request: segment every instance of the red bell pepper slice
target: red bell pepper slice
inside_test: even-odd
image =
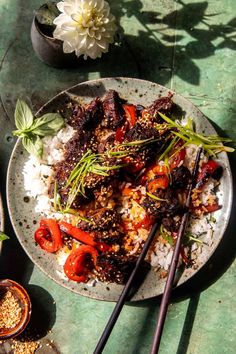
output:
[[[141,184],[144,185],[148,179],[154,178],[155,176],[159,176],[164,175],[168,176],[168,167],[165,165],[159,165],[154,164],[156,165],[152,165],[147,168],[146,168],[145,172],[141,175],[138,181],[140,185]]]
[[[40,221],[40,226],[36,231],[34,235],[35,240],[38,245],[43,249],[48,252],[52,253],[58,251],[62,246],[62,241],[61,232],[56,220],[52,219],[44,219]]]
[[[204,208],[206,208],[208,213],[211,213],[216,211],[222,208],[221,207],[218,203],[217,203],[215,203],[211,205],[204,205]]]
[[[127,126],[125,125],[121,126],[123,127],[118,127],[116,131],[115,139],[118,143],[122,143],[124,139],[125,134],[127,129]]]
[[[131,104],[124,104],[123,107],[125,111],[126,117],[127,120],[129,124],[129,128],[132,128],[136,123],[137,117],[136,106]]]
[[[218,171],[220,176],[220,174],[222,170],[222,166],[220,166],[217,162],[213,160],[209,160],[208,162],[202,164],[201,169],[201,170],[198,175],[197,178],[196,188],[202,187],[207,181],[209,178],[210,177],[214,178],[218,173],[216,172]]]
[[[166,165],[157,165],[153,167],[152,170],[154,174],[159,176],[162,175],[168,175],[168,169]]]
[[[216,201],[214,204],[210,205],[211,204],[207,205],[204,205],[202,204],[197,207],[193,207],[193,206],[191,207],[192,211],[196,213],[196,214],[200,213],[201,214],[206,214],[214,212],[222,208],[221,204],[220,206]]]
[[[103,242],[97,242],[96,244],[96,248],[100,251],[104,253],[108,252],[112,250],[112,246],[109,245]]]
[[[124,232],[132,231],[133,230],[133,226],[131,222],[127,221],[122,221],[121,224]]]
[[[156,176],[154,179],[149,182],[148,181],[147,188],[148,192],[153,193],[158,189],[167,189],[167,188],[169,185],[169,180],[167,176],[165,175],[159,175],[161,176]]]
[[[186,153],[186,149],[184,148],[182,148],[179,152],[174,154],[171,158],[169,162],[170,168],[170,170],[172,170],[176,167],[178,167],[181,162],[185,159]]]
[[[64,271],[67,277],[72,280],[79,282],[85,282],[88,280],[88,276],[89,270],[86,265],[86,261],[88,256],[90,256],[93,262],[94,266],[96,266],[97,256],[98,256],[98,252],[94,247],[87,245],[83,245],[78,248],[72,251],[68,257],[64,265]]]
[[[69,235],[81,242],[91,246],[96,246],[97,243],[94,240],[93,236],[87,232],[83,231],[83,230],[72,225],[71,224],[64,221],[60,221],[59,224],[60,227],[62,231],[66,232]]]
[[[60,227],[62,231],[66,232],[69,235],[81,242],[91,246],[95,247],[102,252],[107,252],[111,250],[111,246],[110,246],[103,242],[96,242],[91,234],[91,233],[86,232],[81,229],[74,226],[64,221],[60,221],[59,224]]]
[[[143,228],[148,229],[152,224],[153,226],[154,220],[151,216],[150,216],[146,214],[144,218],[140,221],[138,223],[134,223],[133,226],[134,229],[136,230],[140,228]]]

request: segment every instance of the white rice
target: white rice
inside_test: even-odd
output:
[[[50,216],[51,214],[51,201],[48,194],[48,189],[54,173],[52,166],[56,163],[62,160],[64,156],[64,144],[73,136],[74,132],[73,128],[67,124],[66,127],[60,130],[56,136],[50,136],[43,138],[43,142],[44,148],[42,160],[40,160],[35,157],[31,155],[28,160],[25,164],[23,168],[24,182],[24,187],[26,191],[26,194],[30,197],[36,198],[36,204],[35,211],[43,215]]]

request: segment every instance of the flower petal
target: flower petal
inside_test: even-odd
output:
[[[66,0],[58,2],[57,6],[61,13],[54,21],[56,27],[53,36],[63,41],[63,50],[67,53],[75,51],[76,55],[79,56],[83,55],[85,60],[88,57],[95,59],[101,57],[102,53],[108,52],[109,44],[114,41],[114,35],[117,28],[115,24],[115,17],[110,12],[110,7],[107,1],[101,0]]]

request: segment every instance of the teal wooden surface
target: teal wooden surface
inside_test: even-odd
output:
[[[4,243],[0,259],[0,278],[7,277],[20,281],[28,290],[33,300],[33,314],[31,329],[40,335],[43,346],[37,353],[91,354],[114,307],[114,303],[101,302],[79,296],[59,286],[49,279],[35,267],[24,253],[11,228],[7,214],[5,194],[5,183],[8,160],[15,141],[11,134],[14,124],[13,114],[16,101],[19,96],[27,101],[35,111],[53,95],[70,86],[82,81],[101,77],[118,76],[137,77],[157,82],[173,89],[191,100],[216,124],[218,131],[236,139],[236,107],[235,90],[236,68],[235,61],[236,39],[236,4],[234,0],[184,1],[162,0],[158,1],[146,0],[140,1],[110,0],[112,11],[123,29],[120,46],[113,47],[110,52],[99,60],[88,62],[73,70],[57,69],[47,66],[38,59],[33,52],[30,40],[30,28],[34,10],[43,3],[38,0],[27,2],[20,0],[0,0],[0,117],[1,121],[0,160],[0,180],[6,212],[6,231],[11,235],[11,240]],[[234,231],[235,226],[233,216],[229,228],[220,247],[204,269],[190,282],[175,292],[169,310],[165,326],[160,350],[160,354],[234,354],[236,350],[236,321],[235,306],[236,272]],[[159,298],[125,306],[104,351],[105,354],[144,354],[149,353],[158,310]],[[231,158],[233,172],[235,169],[235,153]],[[5,353],[4,349],[0,348],[0,353]],[[48,346],[52,339],[53,347]]]

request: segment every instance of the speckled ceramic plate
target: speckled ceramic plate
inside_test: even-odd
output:
[[[12,154],[8,170],[7,187],[7,191],[8,205],[12,223],[15,231],[24,249],[35,264],[51,278],[63,286],[79,294],[101,300],[112,301],[116,301],[122,289],[122,285],[98,283],[93,287],[86,284],[63,280],[58,273],[58,267],[55,256],[51,254],[46,254],[40,247],[36,247],[33,236],[39,216],[34,210],[35,206],[35,199],[26,200],[23,182],[22,169],[23,165],[28,158],[28,153],[24,150],[20,141],[18,141]],[[112,89],[118,91],[121,96],[132,103],[139,103],[145,106],[149,105],[159,96],[165,96],[170,90],[154,83],[137,79],[125,78],[108,78],[82,83],[60,93],[43,106],[38,113],[40,114],[53,111],[61,107],[71,99],[78,98],[84,102],[88,102],[96,96],[103,96],[107,90]],[[185,270],[179,280],[178,284],[181,284],[194,275],[205,263],[210,257],[218,245],[224,234],[230,215],[232,199],[232,180],[230,168],[226,153],[221,153],[218,157],[220,162],[224,169],[224,174],[221,181],[219,196],[220,202],[222,209],[218,211],[214,215],[216,219],[215,230],[212,244],[205,249],[205,257],[202,257],[197,263],[195,269],[191,269]],[[173,100],[180,107],[183,115],[194,119],[197,131],[209,134],[216,134],[215,130],[206,118],[193,104],[183,97],[173,92]],[[164,288],[165,280],[160,279],[158,275],[151,270],[147,273],[138,290],[132,297],[132,301],[150,298],[158,295],[162,293]]]
[[[0,196],[0,231],[3,231],[4,229],[4,214],[2,200],[1,193]],[[2,242],[1,240],[0,243],[0,253],[1,255]]]

